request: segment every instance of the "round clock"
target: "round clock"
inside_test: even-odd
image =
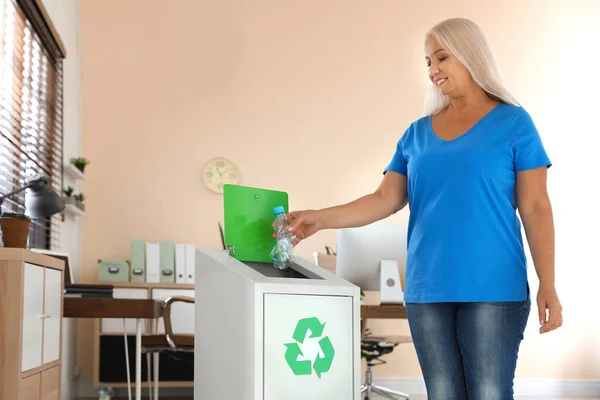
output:
[[[216,193],[223,194],[223,184],[238,184],[239,180],[239,173],[235,165],[230,160],[220,157],[209,160],[205,165],[203,171],[203,180],[208,189],[209,189]]]

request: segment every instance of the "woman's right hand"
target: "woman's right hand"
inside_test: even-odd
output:
[[[301,211],[294,211],[290,212],[286,215],[288,223],[288,228],[291,233],[297,237],[293,245],[297,245],[302,240],[312,235],[323,228],[321,218],[318,210],[303,210]],[[273,236],[274,237],[278,236],[277,235],[276,231]]]
[[[287,213],[288,224],[290,232],[296,236],[295,245],[322,229],[337,229],[364,226],[387,217],[405,207],[407,203],[407,177],[397,172],[388,171],[384,176],[381,184],[375,192],[361,197],[349,203],[317,210],[304,210]],[[272,237],[278,237],[275,232]]]

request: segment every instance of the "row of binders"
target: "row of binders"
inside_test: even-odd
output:
[[[136,282],[159,283],[185,283],[190,284],[195,282],[195,254],[196,246],[192,244],[177,244],[172,241],[149,242],[138,240],[133,240],[131,244],[131,281]]]

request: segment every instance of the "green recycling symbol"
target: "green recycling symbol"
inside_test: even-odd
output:
[[[335,351],[328,336],[321,337],[326,323],[321,324],[318,318],[313,317],[300,319],[297,324],[292,338],[297,342],[286,343],[285,360],[295,375],[310,375],[313,369],[319,378],[324,373],[329,371],[335,354]],[[299,356],[303,356],[299,343],[304,344],[309,329],[311,333],[310,338],[317,338],[322,337],[318,341],[320,350],[311,366],[311,360],[298,360]],[[321,353],[324,356],[320,357]]]

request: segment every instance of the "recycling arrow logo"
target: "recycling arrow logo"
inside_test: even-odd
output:
[[[335,354],[335,351],[329,337],[323,335],[325,323],[322,324],[317,317],[299,319],[292,337],[296,342],[286,343],[285,359],[290,368],[295,375],[310,375],[313,369],[320,379],[322,374],[329,371]]]

